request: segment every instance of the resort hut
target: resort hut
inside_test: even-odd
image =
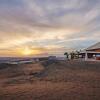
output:
[[[82,51],[81,52],[80,54],[82,57],[83,58],[86,60],[100,60],[100,42],[99,42],[95,44]]]

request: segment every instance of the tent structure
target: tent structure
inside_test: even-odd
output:
[[[100,42],[99,42],[95,44],[80,52],[80,54],[82,57],[83,58],[86,60],[100,60]]]

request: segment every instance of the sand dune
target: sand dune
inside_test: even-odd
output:
[[[58,62],[54,62],[44,61],[44,62],[33,64],[29,64],[11,65],[7,65],[1,64],[0,67],[0,100],[99,100],[100,98],[100,62],[84,62],[76,61],[62,62],[64,61]]]

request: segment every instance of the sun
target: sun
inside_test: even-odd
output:
[[[38,55],[42,53],[41,50],[28,47],[26,47],[21,49],[20,48],[19,53],[23,56],[27,56]]]
[[[31,49],[27,47],[23,49],[22,52],[23,55],[31,55],[33,53]]]

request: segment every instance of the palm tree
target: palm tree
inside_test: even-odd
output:
[[[73,52],[72,52],[70,53],[71,57],[72,61],[75,57],[75,53]]]
[[[67,60],[69,55],[67,52],[66,52],[63,54],[66,55]]]
[[[75,53],[77,58],[79,58],[80,51],[77,51],[77,49]]]

